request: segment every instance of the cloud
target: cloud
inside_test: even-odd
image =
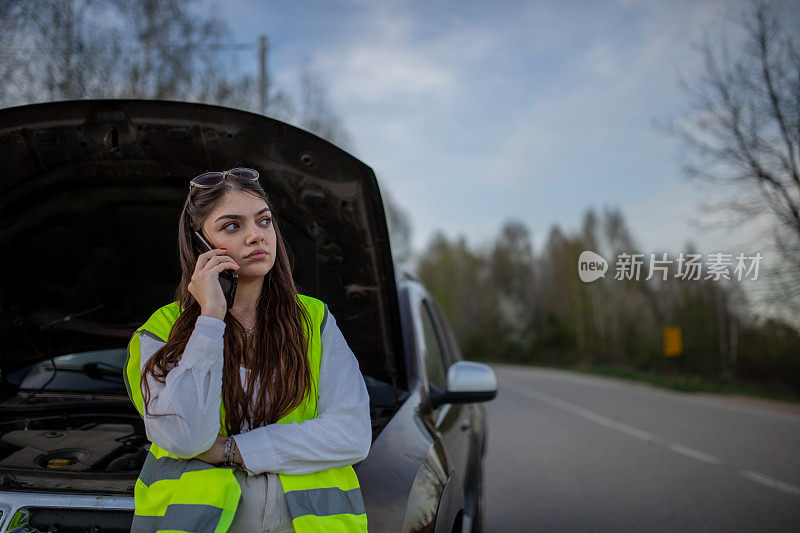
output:
[[[335,90],[339,98],[345,97],[369,105],[400,99],[417,100],[421,98],[445,98],[456,91],[457,87],[454,77],[446,68],[416,51],[389,46],[358,45],[348,50],[341,56],[328,56],[317,61],[317,68],[324,64],[327,71],[339,72]]]

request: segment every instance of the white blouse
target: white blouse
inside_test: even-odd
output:
[[[321,355],[317,417],[297,423],[272,424],[243,431],[234,438],[249,476],[264,473],[304,474],[357,463],[368,455],[372,439],[368,393],[357,360],[326,306],[327,315],[321,336]],[[144,423],[148,439],[176,456],[184,458],[194,457],[211,447],[220,431],[219,415],[222,383],[224,321],[211,317],[199,316],[179,362],[167,375],[164,384],[147,375],[151,393],[150,413],[169,415],[152,417],[145,414]],[[141,367],[164,343],[145,335],[141,335]],[[246,388],[248,369],[240,367],[241,382]]]

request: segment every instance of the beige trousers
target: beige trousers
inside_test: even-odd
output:
[[[234,533],[281,533],[294,531],[279,476],[274,473],[265,473],[254,476],[250,476],[241,469],[235,469],[234,474],[241,488],[242,495],[229,532]]]

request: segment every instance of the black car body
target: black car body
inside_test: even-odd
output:
[[[300,292],[326,301],[359,362],[370,395],[373,441],[369,457],[354,466],[360,479],[370,531],[439,531],[481,530],[482,459],[486,446],[486,420],[481,402],[493,398],[498,386],[489,366],[463,361],[444,315],[420,282],[393,264],[382,202],[373,170],[346,152],[305,131],[259,115],[220,107],[179,102],[98,100],[49,103],[0,110],[0,244],[6,252],[0,275],[0,532],[22,527],[26,531],[126,531],[132,517],[134,484],[148,448],[143,423],[127,397],[121,374],[128,339],[155,309],[170,302],[179,277],[176,225],[190,177],[207,170],[245,166],[259,170],[282,232],[294,256],[294,276]]]

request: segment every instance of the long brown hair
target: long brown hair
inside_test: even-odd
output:
[[[256,306],[256,322],[253,332],[253,360],[249,361],[250,373],[246,391],[241,386],[240,367],[245,361],[246,338],[244,325],[229,311],[225,317],[223,378],[221,395],[225,411],[225,428],[228,435],[239,433],[246,419],[251,429],[274,423],[302,403],[313,382],[307,352],[311,321],[305,307],[298,304],[296,287],[292,276],[288,251],[281,235],[274,211],[270,208],[276,236],[276,256],[274,265],[266,275]],[[191,335],[202,308],[188,289],[197,260],[192,241],[193,230],[201,230],[204,221],[230,190],[240,190],[261,198],[270,206],[270,202],[260,183],[227,175],[223,182],[212,188],[193,188],[187,196],[180,218],[178,230],[178,247],[182,276],[174,296],[182,311],[173,325],[165,345],[150,358],[143,368],[141,381],[146,412],[153,417],[147,406],[150,399],[150,390],[145,377],[148,373],[163,384],[169,370],[177,364]],[[259,384],[259,394],[253,403],[255,383]]]

